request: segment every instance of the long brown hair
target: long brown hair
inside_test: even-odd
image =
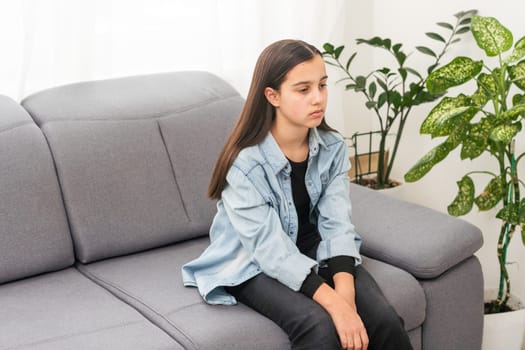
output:
[[[255,67],[251,83],[245,103],[238,119],[217,161],[208,190],[208,196],[213,199],[219,199],[226,184],[226,176],[232,164],[239,153],[244,148],[258,144],[265,138],[269,131],[275,116],[275,107],[268,102],[264,93],[266,86],[278,91],[288,72],[298,64],[312,59],[316,55],[322,55],[318,49],[308,43],[298,40],[280,40],[266,47],[260,55]],[[326,130],[332,130],[323,119],[318,128]]]

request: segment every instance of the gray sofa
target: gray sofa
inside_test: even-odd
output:
[[[286,335],[270,321],[243,306],[211,306],[204,304],[196,289],[183,287],[180,274],[181,265],[199,255],[208,243],[207,232],[215,210],[214,203],[204,197],[212,167],[244,101],[234,89],[218,77],[202,72],[178,72],[73,84],[46,90],[25,98],[20,105],[7,97],[0,98],[0,349],[266,349],[271,350],[290,349]],[[415,349],[436,350],[474,350],[480,348],[483,317],[482,302],[483,279],[479,262],[473,254],[483,244],[480,230],[464,221],[357,186],[352,186],[355,227],[363,238],[364,266],[369,269],[405,322]]]

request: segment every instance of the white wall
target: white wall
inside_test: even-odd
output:
[[[416,0],[393,1],[389,0],[371,0],[367,6],[354,0],[349,17],[351,24],[345,43],[350,44],[353,51],[356,47],[354,43],[355,38],[362,37],[369,38],[376,35],[385,36],[402,43],[413,54],[408,61],[421,70],[428,65],[430,57],[418,53],[414,48],[420,45],[434,47],[434,42],[423,34],[430,31],[444,32],[434,23],[442,21],[455,23],[454,14],[459,11],[477,8],[480,15],[496,17],[508,28],[515,33],[515,40],[525,35],[525,28],[523,24],[523,15],[525,7],[521,2],[509,0],[490,1],[486,0],[441,1],[435,2]],[[457,152],[437,166],[419,182],[406,184],[402,192],[402,198],[445,212],[447,206],[455,196],[457,190],[455,182],[470,170],[478,169],[485,170],[489,167],[493,167],[492,160],[460,161]],[[428,135],[420,135],[418,131],[422,121],[430,109],[430,105],[415,107],[406,128],[397,160],[397,167],[394,172],[393,176],[401,180],[404,173],[424,154],[441,140],[432,141]],[[483,232],[485,242],[483,247],[477,254],[482,264],[486,287],[497,288],[498,275],[499,271],[496,257],[496,243],[500,225],[494,218],[495,210],[487,212],[473,212],[463,218],[478,226]],[[513,292],[525,301],[525,250],[518,235],[515,235],[508,258],[513,264],[509,266],[511,275]],[[363,100],[357,99],[353,96],[345,106],[345,130],[347,134],[373,127],[371,116],[363,104]],[[458,54],[475,55],[479,52],[469,32],[449,53],[449,58]],[[385,64],[383,56],[372,54],[365,54],[368,65],[376,65]],[[525,148],[525,140],[518,140],[520,150]],[[522,176],[525,175],[525,165],[520,168]],[[485,184],[476,184],[480,187]]]
[[[328,38],[341,41],[345,34],[344,27],[350,3],[344,0],[331,0],[330,7],[320,0],[289,0],[285,2],[278,0],[107,0],[0,0],[0,42],[3,54],[0,69],[0,92],[18,100],[31,93],[48,87],[82,80],[101,79],[127,75],[190,69],[206,69],[221,75],[243,93],[247,90],[255,62],[261,50],[275,40],[287,38],[300,38],[320,46]]]

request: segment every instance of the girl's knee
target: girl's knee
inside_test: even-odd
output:
[[[319,335],[330,334],[335,333],[335,327],[331,318],[327,313],[322,310],[321,311],[310,313],[308,316],[307,322],[313,326],[311,330]]]
[[[290,333],[290,339],[292,343],[292,349],[340,349],[340,345],[335,327],[331,318],[324,310],[320,309],[321,310],[313,310],[304,314],[301,322],[297,322],[297,327],[293,335]]]
[[[402,318],[398,316],[397,312],[391,307],[387,307],[384,311],[381,316],[381,323],[380,327],[384,329],[389,330],[393,332],[404,332],[404,322]]]

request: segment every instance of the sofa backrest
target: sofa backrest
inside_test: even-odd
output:
[[[157,247],[207,234],[215,211],[215,203],[206,197],[207,188],[215,161],[242,107],[243,99],[230,85],[212,74],[201,72],[178,72],[81,83],[46,90],[25,98],[22,104],[41,128],[47,139],[54,158],[73,237],[77,259],[84,263]]]
[[[72,265],[74,261],[73,247],[52,157],[44,137],[40,130],[27,113],[14,100],[0,95],[0,284],[6,282],[42,273],[61,269]]]

